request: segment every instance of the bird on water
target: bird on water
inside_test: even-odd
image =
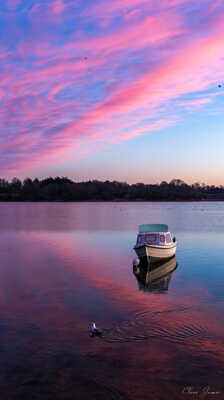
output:
[[[95,322],[92,322],[91,325],[91,329],[90,327],[91,332],[91,336],[100,335],[102,335],[102,329],[96,327],[96,326]]]

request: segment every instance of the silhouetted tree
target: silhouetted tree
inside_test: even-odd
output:
[[[224,200],[224,186],[209,186],[204,184],[196,183],[189,185],[179,179],[174,179],[169,183],[163,181],[159,184],[150,184],[138,183],[130,185],[125,182],[112,181],[108,181],[103,182],[95,180],[84,182],[75,182],[65,177],[49,177],[42,180],[26,178],[23,183],[17,178],[13,178],[11,182],[8,182],[4,179],[0,179],[0,201],[176,201],[209,200]]]

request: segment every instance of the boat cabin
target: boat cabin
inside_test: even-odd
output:
[[[168,232],[168,226],[163,224],[147,224],[145,225],[140,225],[139,228],[139,232],[137,238],[136,246],[140,246],[145,244],[154,245],[164,246],[169,245],[171,244],[172,240],[170,232]]]

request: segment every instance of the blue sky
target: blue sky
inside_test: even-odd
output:
[[[8,0],[0,4],[0,72],[1,76],[0,97],[0,169],[2,178],[25,177],[67,176],[75,180],[93,179],[151,183],[178,178],[190,183],[199,182],[222,185],[224,168],[222,150],[224,143],[223,135],[224,63],[223,51],[224,33],[224,2],[217,0],[206,0],[195,2],[187,0],[122,0],[89,2],[68,0]]]

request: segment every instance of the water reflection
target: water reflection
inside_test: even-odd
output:
[[[178,265],[176,259],[176,255],[170,259],[165,261],[164,260],[153,264],[147,263],[147,260],[141,260],[139,264],[133,266],[133,272],[136,277],[138,284],[139,289],[148,292],[164,292],[168,291],[168,289],[171,279],[172,275],[174,271]]]
[[[216,204],[203,205],[179,204],[118,204],[0,204],[1,227],[0,255],[0,312],[1,342],[0,385],[1,391],[9,400],[26,399],[76,399],[85,400],[90,398],[123,399],[163,399],[166,391],[165,400],[177,400],[186,398],[183,388],[187,385],[197,388],[211,385],[211,390],[223,392],[216,399],[223,398],[224,351],[223,342],[223,294],[223,268],[224,206]],[[149,219],[153,222],[161,220],[170,225],[178,234],[180,242],[177,259],[181,266],[175,274],[176,257],[153,268],[141,269],[135,279],[131,271],[132,247],[138,223]],[[88,324],[92,321],[104,329],[102,338],[90,338]],[[173,273],[172,287],[168,286]],[[158,292],[167,294],[158,296]]]

